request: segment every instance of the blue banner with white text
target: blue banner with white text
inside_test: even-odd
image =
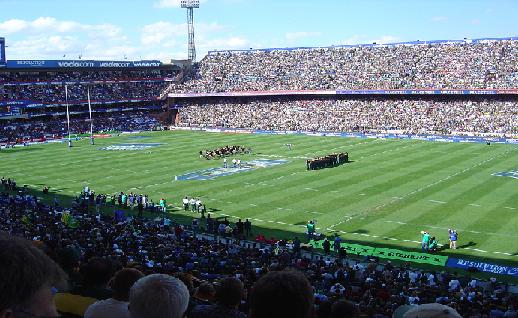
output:
[[[115,69],[134,68],[159,67],[162,66],[162,62],[155,60],[133,61],[106,61],[84,60],[8,60],[6,63],[7,68],[18,69],[29,69],[37,68],[35,69],[51,68],[60,68],[64,69],[69,68],[117,68]]]
[[[518,278],[518,267],[504,266],[482,262],[459,259],[450,257],[445,265],[448,267],[466,269],[464,270],[471,269],[475,269],[480,271],[485,272],[503,275],[507,275],[512,276]]]

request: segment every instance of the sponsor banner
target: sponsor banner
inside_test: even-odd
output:
[[[4,67],[6,64],[5,46],[5,39],[4,37],[0,37],[0,67]]]
[[[393,90],[338,90],[334,91],[328,90],[297,90],[275,91],[250,91],[236,92],[214,93],[169,93],[168,98],[188,98],[211,97],[232,97],[255,96],[275,96],[298,95],[487,95],[510,94],[518,94],[518,89],[476,89],[468,90],[452,89],[448,90],[436,89],[412,89],[400,90],[395,89]]]
[[[48,85],[75,85],[98,84],[109,84],[122,83],[126,83],[129,81],[123,80],[107,80],[105,81],[42,81],[34,82],[36,81],[28,82],[19,82],[3,83],[4,86],[24,86],[37,85],[41,86]],[[166,78],[159,78],[149,79],[144,78],[140,79],[136,79],[128,82],[134,83],[149,83],[164,82]]]
[[[386,248],[376,248],[372,256],[383,258],[396,260],[407,261],[418,263],[435,265],[440,266],[445,266],[449,257],[440,255],[425,253],[415,252],[411,252],[394,249]]]
[[[448,256],[417,252],[411,252],[388,248],[377,248],[369,246],[357,244],[341,243],[341,247],[344,247],[348,253],[364,256],[373,256],[386,259],[400,260],[402,261],[426,264],[441,266],[445,266],[448,259]],[[311,240],[309,244],[318,249],[321,249],[323,240],[317,241]],[[333,244],[332,240],[330,243]]]
[[[415,135],[391,133],[360,133],[348,132],[344,133],[330,132],[316,132],[294,131],[260,130],[236,129],[220,128],[188,127],[179,127],[171,126],[169,130],[193,130],[211,132],[224,132],[243,133],[266,134],[272,134],[281,135],[292,134],[314,136],[328,136],[354,138],[401,139],[407,139],[428,141],[447,142],[470,143],[485,143],[510,144],[518,144],[518,135],[513,135],[506,137],[494,137],[472,136],[461,136],[429,135]]]
[[[446,264],[447,267],[466,269],[470,269],[474,268],[478,270],[483,272],[487,272],[497,274],[513,276],[518,278],[518,267],[504,266],[482,262],[453,258],[449,258]]]
[[[156,60],[134,61],[106,61],[84,60],[8,60],[6,64],[7,68],[21,69],[34,68],[119,68],[134,68],[157,67],[162,66],[162,62]]]
[[[341,247],[345,248],[348,254],[352,254],[362,256],[372,256],[374,252],[375,248],[373,247],[363,245],[346,243],[341,243]],[[322,244],[323,240],[316,241],[312,240],[309,243],[313,248],[318,249],[322,249]],[[331,245],[334,243],[330,241]]]
[[[236,92],[214,93],[169,93],[168,96],[170,98],[178,98],[201,97],[228,97],[235,96],[233,97],[256,96],[268,96],[291,95],[336,95],[336,91],[330,90],[291,90],[287,91],[283,90],[277,90],[275,91],[246,91]]]

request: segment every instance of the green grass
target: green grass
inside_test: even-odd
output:
[[[171,131],[141,134],[150,138],[140,139],[123,136],[96,140],[96,145],[92,147],[86,139],[75,143],[70,150],[63,144],[36,145],[0,151],[0,174],[13,178],[21,185],[26,184],[38,191],[46,184],[66,204],[87,184],[98,193],[114,193],[118,191],[146,193],[157,202],[162,197],[175,206],[169,209],[172,217],[188,222],[191,215],[180,210],[181,198],[186,195],[200,197],[217,216],[224,214],[232,217],[251,218],[257,232],[283,237],[303,236],[304,224],[310,219],[316,219],[319,231],[327,233],[339,232],[346,241],[418,251],[421,230],[428,230],[439,239],[439,243],[447,243],[447,228],[457,228],[460,234],[459,249],[455,251],[443,250],[442,254],[481,259],[506,264],[518,264],[518,180],[508,177],[495,177],[491,173],[518,169],[518,147],[511,145],[431,142],[408,140],[365,139],[292,135],[244,135],[195,132]],[[253,148],[253,154],[240,156],[243,161],[260,158],[289,160],[288,164],[220,177],[206,181],[175,181],[175,175],[223,165],[221,160],[198,159],[198,150],[237,144]],[[315,171],[305,171],[305,158],[346,150],[353,162],[338,167]],[[104,151],[98,147],[121,143],[146,143],[150,142],[165,143],[161,146],[142,151]],[[293,143],[293,150],[286,149],[284,143]]]

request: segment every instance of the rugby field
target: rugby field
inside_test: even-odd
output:
[[[427,230],[437,237],[440,243],[447,243],[447,228],[457,229],[460,235],[458,251],[440,250],[440,254],[498,261],[518,264],[518,146],[474,143],[452,143],[406,140],[369,139],[291,135],[263,135],[168,131],[127,135],[97,140],[94,147],[86,139],[74,143],[74,148],[67,148],[66,143],[35,145],[0,151],[0,174],[15,179],[19,185],[27,184],[38,192],[43,185],[49,185],[52,193],[47,199],[57,196],[65,205],[87,184],[98,193],[135,192],[148,194],[156,203],[162,196],[168,200],[170,217],[188,222],[192,214],[178,208],[184,195],[200,197],[214,216],[228,215],[234,222],[237,217],[251,219],[255,232],[278,237],[304,237],[305,223],[315,218],[319,232],[340,234],[347,241],[364,244],[419,250],[420,230]],[[253,148],[251,154],[238,156],[243,162],[277,160],[280,164],[270,166],[261,164],[242,172],[232,173],[233,169],[222,169],[222,160],[199,159],[198,152],[203,149],[215,149],[227,145],[242,145]],[[306,172],[305,158],[345,151],[349,152],[350,163],[338,167]],[[191,179],[198,174],[212,177],[206,180]],[[175,180],[181,175],[188,175],[188,180]],[[285,147],[287,143],[293,144],[292,151]],[[204,174],[199,171],[210,169]]]

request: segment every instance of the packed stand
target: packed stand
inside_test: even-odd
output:
[[[24,141],[30,141],[38,139],[55,139],[64,137],[68,135],[66,118],[58,119],[40,119],[23,121],[17,120],[4,122],[0,128],[0,143],[20,143]],[[99,114],[93,117],[93,130],[98,133],[118,131],[136,131],[153,130],[161,127],[159,123],[149,112],[138,111],[129,113],[111,113]],[[71,134],[84,134],[90,132],[90,122],[88,118],[83,117],[81,118],[71,118],[70,123],[70,128]]]
[[[446,43],[408,45],[336,47],[284,50],[280,49],[232,52],[213,52],[204,58],[194,73],[182,84],[171,84],[166,92],[175,93],[205,93],[247,91],[292,90],[395,89],[506,89],[518,87],[518,40],[489,40],[457,43],[452,42]]]
[[[94,313],[105,310],[110,317],[128,308],[132,317],[158,317],[174,307],[178,313],[166,316],[179,318],[220,317],[313,317],[321,318],[342,317],[336,313],[344,310],[352,316],[389,317],[402,305],[437,303],[433,307],[450,310],[454,317],[488,317],[498,316],[517,317],[518,299],[508,292],[508,286],[493,280],[486,282],[445,272],[412,269],[406,266],[382,265],[375,259],[356,261],[346,258],[321,256],[302,252],[300,240],[296,239],[292,242],[279,241],[274,245],[262,245],[246,242],[203,239],[203,235],[197,238],[177,224],[164,225],[163,220],[129,219],[122,221],[109,216],[83,214],[72,208],[71,214],[78,220],[78,226],[71,228],[64,223],[62,215],[36,197],[24,191],[12,192],[12,184],[0,194],[0,231],[10,236],[21,236],[33,241],[58,263],[68,276],[69,291],[56,284],[64,278],[61,270],[49,263],[40,270],[42,274],[54,273],[47,283],[43,278],[36,280],[54,292],[58,310],[62,313],[95,318]],[[0,263],[4,271],[13,272],[12,264],[19,258],[10,256],[26,251],[18,243],[12,248],[13,240],[1,238],[2,248],[0,252]],[[0,303],[0,310],[37,310],[32,307],[15,307],[21,300],[17,298],[10,303]],[[2,274],[2,286],[16,289],[19,295],[26,291],[11,285],[22,277],[18,275],[9,276],[8,281]],[[25,262],[32,262],[33,258],[24,257]],[[43,262],[43,255],[35,258]],[[44,316],[55,317],[55,312]]]
[[[328,132],[396,132],[412,134],[447,134],[493,135],[498,136],[518,134],[518,102],[515,98],[501,99],[460,99],[456,98],[446,99],[421,98],[405,99],[373,97],[371,98],[356,98],[342,99],[330,98],[296,99],[284,98],[262,99],[250,99],[246,101],[216,100],[204,99],[196,101],[184,101],[180,113],[180,126],[244,128],[263,130],[313,131]]]
[[[92,101],[110,101],[134,99],[157,99],[169,81],[176,80],[179,71],[171,70],[153,70],[127,71],[112,71],[98,70],[62,72],[0,72],[0,82],[3,88],[0,92],[0,100],[29,100],[36,103],[56,103],[63,104],[66,100],[64,84],[68,84],[68,100],[70,104],[87,101],[87,88],[90,87],[90,97]]]

